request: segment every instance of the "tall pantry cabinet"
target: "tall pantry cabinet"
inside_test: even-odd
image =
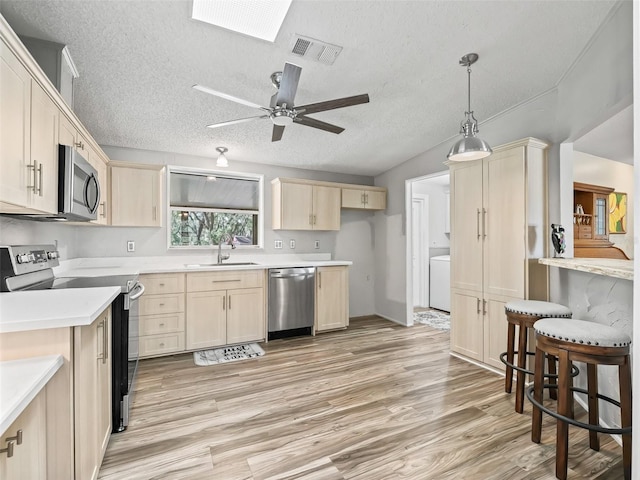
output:
[[[548,240],[546,143],[532,137],[494,148],[494,154],[481,160],[450,164],[451,190],[451,346],[452,352],[499,369],[504,367],[499,358],[500,353],[506,351],[507,324],[504,312],[504,304],[513,299],[531,299],[546,300],[548,296],[547,268],[537,263],[537,258],[545,256]]]

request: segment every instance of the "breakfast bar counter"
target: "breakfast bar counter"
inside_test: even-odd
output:
[[[633,280],[633,260],[628,260],[604,258],[540,258],[538,263],[561,268],[585,272],[594,274],[601,275],[628,280]]]

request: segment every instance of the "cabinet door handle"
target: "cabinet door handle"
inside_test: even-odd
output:
[[[228,310],[232,309],[231,308],[231,297],[229,294],[228,299]]]
[[[226,310],[226,294],[223,298],[223,310]]]
[[[318,288],[321,288],[321,272],[319,272],[318,275]]]
[[[313,216],[313,224],[315,225],[317,222],[317,218],[315,214]]]
[[[483,299],[483,315],[486,315],[487,313],[487,308],[486,310],[487,304],[487,300]]]
[[[477,302],[477,314],[481,313],[480,312],[480,299],[478,298],[476,298]]]
[[[477,208],[477,219],[476,217],[477,223],[477,239],[479,239],[481,238],[480,229],[480,210],[481,209]]]
[[[102,352],[99,353],[97,357],[98,360],[102,360],[102,363],[105,363],[105,357],[104,359],[105,354],[104,349],[104,339],[105,333],[104,335],[105,329],[104,320],[103,320],[97,325],[97,329],[102,329],[103,334],[102,345]]]
[[[106,317],[103,321],[104,325],[103,330],[104,352],[103,364],[106,363],[106,362],[109,357],[108,350],[109,352],[109,345],[108,324],[108,320]]]
[[[312,225],[313,223],[313,215],[311,214],[309,214],[309,224]]]
[[[365,202],[365,194],[363,193],[361,193],[361,204],[363,204],[364,206]]]
[[[33,176],[32,178],[33,184],[29,184],[28,183],[27,188],[32,190],[33,193],[36,194],[38,190],[37,187],[37,166],[38,162],[35,160],[33,160],[33,163],[28,165],[27,167],[28,169],[33,170]]]
[[[368,205],[368,193],[366,193],[364,194],[365,198],[365,205]]]
[[[38,195],[42,197],[43,195],[43,165],[41,162],[38,167]]]
[[[152,209],[153,207],[153,219],[154,221],[157,220],[157,206],[153,206]]]
[[[9,458],[13,456],[14,450],[14,443],[13,441],[9,441],[7,444],[7,447],[3,449],[0,449],[0,453],[7,453],[7,458]]]
[[[487,210],[483,208],[482,211],[483,215],[482,222],[482,229],[483,239],[486,239],[487,235],[486,230],[486,224]]]
[[[102,217],[106,217],[106,202],[101,202],[100,205],[102,209],[101,215]]]
[[[5,438],[5,442],[9,442],[15,440],[15,441],[17,445],[21,445],[23,440],[23,429],[18,429],[15,436]]]

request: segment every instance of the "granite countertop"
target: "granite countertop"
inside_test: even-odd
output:
[[[48,355],[44,356],[0,362],[0,382],[3,386],[0,390],[0,435],[4,436],[7,429],[26,408],[63,364],[63,355]]]
[[[612,259],[604,258],[539,258],[539,263],[546,265],[573,270],[581,271],[599,275],[614,277],[633,281],[634,275],[634,264],[633,260]]]
[[[27,331],[54,328],[90,325],[112,302],[121,292],[121,287],[101,287],[99,288],[89,288],[6,292],[0,293],[0,333]]]

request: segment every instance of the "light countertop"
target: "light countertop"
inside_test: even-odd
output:
[[[590,273],[600,275],[624,279],[633,281],[634,275],[633,260],[598,258],[540,258],[539,263],[546,265],[573,270],[581,271]]]
[[[8,428],[32,401],[63,364],[63,355],[49,355],[17,360],[0,362],[0,382],[2,386],[0,390],[0,435],[4,435]]]
[[[98,288],[87,288],[6,292],[0,293],[0,333],[36,330],[52,328],[68,327],[89,325],[108,307],[121,291],[120,287],[102,287]]]

